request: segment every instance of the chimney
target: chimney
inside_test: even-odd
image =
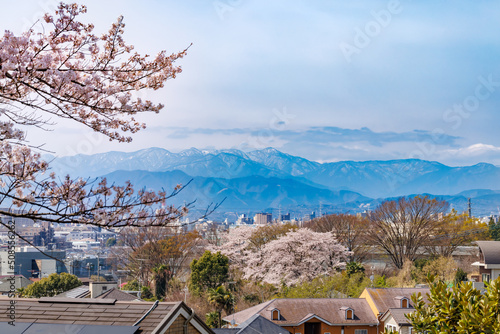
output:
[[[97,297],[106,291],[111,289],[112,288],[117,288],[117,282],[91,282],[93,281],[89,282],[89,289],[91,294],[90,298],[95,298]]]

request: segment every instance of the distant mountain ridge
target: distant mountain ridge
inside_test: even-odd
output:
[[[226,197],[227,207],[270,207],[300,205],[312,205],[319,202],[334,205],[344,205],[350,208],[356,205],[365,206],[373,200],[412,194],[430,193],[455,198],[478,197],[494,206],[500,187],[500,168],[490,164],[482,163],[471,166],[451,167],[437,162],[414,159],[357,162],[351,161],[320,163],[287,154],[272,148],[247,152],[236,150],[199,150],[194,148],[177,153],[158,148],[150,148],[131,153],[117,152],[56,158],[46,156],[46,160],[52,160],[51,167],[55,173],[86,177],[106,176],[112,180],[121,181],[129,180],[139,186],[155,188],[163,184],[165,189],[193,178],[192,184],[185,191],[186,197],[203,195],[208,199]]]

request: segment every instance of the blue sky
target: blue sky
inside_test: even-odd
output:
[[[251,150],[272,146],[287,153],[321,161],[421,158],[456,166],[487,162],[500,165],[500,20],[500,1],[355,1],[257,1],[249,0],[183,1],[160,0],[130,1],[102,1],[81,1],[89,7],[85,19],[94,23],[98,32],[105,32],[119,15],[124,15],[126,43],[135,45],[138,51],[153,54],[163,49],[173,52],[181,50],[193,43],[186,58],[181,61],[183,72],[178,78],[169,82],[163,90],[146,96],[167,105],[161,114],[143,116],[149,127],[135,136],[131,144],[111,143],[79,126],[64,122],[47,133],[31,129],[28,135],[33,143],[46,142],[46,148],[60,155],[89,154],[112,150],[131,151],[154,146],[176,152],[188,148],[236,148]],[[20,32],[58,3],[50,0],[3,4],[0,16],[0,28]]]

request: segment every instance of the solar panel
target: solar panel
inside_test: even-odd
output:
[[[99,325],[85,325],[83,329],[79,334],[115,334],[134,334],[139,328],[139,326],[119,326]]]
[[[32,324],[30,323],[15,323],[15,326],[9,325],[8,323],[4,322],[0,322],[0,333],[5,334],[21,334]]]
[[[139,326],[121,326],[99,325],[84,325],[62,324],[25,323],[15,323],[15,327],[4,322],[0,322],[0,333],[3,334],[134,334],[139,328]]]
[[[85,325],[60,324],[52,324],[34,323],[22,333],[24,334],[49,334],[47,333],[54,334],[80,334]]]

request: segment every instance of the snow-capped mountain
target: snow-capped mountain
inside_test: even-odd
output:
[[[287,154],[272,148],[247,152],[236,150],[200,150],[193,148],[177,153],[158,148],[150,148],[131,153],[117,152],[56,158],[46,157],[51,163],[52,170],[60,174],[69,174],[74,177],[96,177],[105,175],[116,182],[129,180],[141,187],[168,189],[178,183],[183,183],[193,178],[193,182],[183,192],[182,200],[205,197],[209,203],[225,197],[227,207],[272,207],[280,205],[311,205],[318,203],[337,205],[341,203],[349,207],[368,203],[373,198],[382,198],[425,193],[451,197],[462,203],[467,196],[479,199],[490,206],[494,204],[500,188],[500,168],[490,164],[483,163],[472,166],[450,167],[437,162],[414,159],[357,162],[351,161],[320,163]],[[483,189],[477,192],[470,189]]]

